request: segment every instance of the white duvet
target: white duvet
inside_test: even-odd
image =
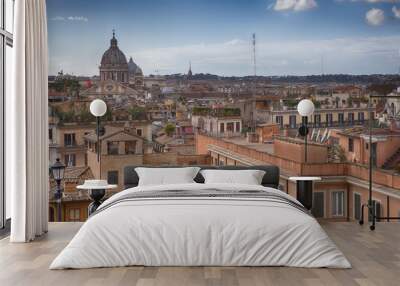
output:
[[[233,198],[200,198],[194,197],[181,199],[177,198],[157,198],[135,201],[125,201],[111,206],[88,219],[65,249],[61,252],[51,264],[49,269],[107,267],[135,265],[156,266],[280,266],[350,268],[350,264],[327,235],[315,219],[292,206],[259,199]],[[131,192],[174,190],[202,190],[212,188],[223,190],[261,190],[295,200],[281,191],[254,185],[210,184],[195,184],[190,184],[138,187],[125,190],[108,199],[100,208]]]

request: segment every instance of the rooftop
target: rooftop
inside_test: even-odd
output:
[[[338,129],[338,134],[344,135],[352,137],[357,137],[369,135],[369,130],[367,127],[363,127],[359,126],[361,127],[348,128],[344,129]],[[385,136],[396,137],[400,137],[400,131],[390,130],[392,129],[386,128],[373,128],[371,134],[374,136]]]
[[[223,138],[222,140],[226,142],[232,143],[252,149],[262,152],[265,152],[270,154],[274,154],[274,144],[256,143],[248,142],[247,138],[245,137],[229,137],[227,138]]]
[[[392,286],[398,285],[398,274],[400,270],[400,223],[378,223],[376,230],[372,233],[367,225],[361,226],[354,222],[320,222],[323,228],[352,264],[353,269],[314,269],[279,267],[146,267],[140,266],[134,267],[104,268],[80,270],[48,270],[49,265],[52,261],[67,244],[83,223],[49,223],[49,232],[45,235],[30,243],[18,243],[10,244],[7,237],[0,242],[0,285],[86,285],[240,285],[244,286],[261,285],[378,285]]]

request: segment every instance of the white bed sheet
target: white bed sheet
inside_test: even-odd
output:
[[[50,269],[108,267],[135,265],[156,266],[277,266],[350,268],[351,265],[314,218],[291,206],[257,199],[215,198],[192,198],[172,199],[154,199],[123,202],[112,206],[88,219],[72,240],[51,264]],[[136,187],[121,192],[108,199],[100,208],[131,192],[162,190],[203,190],[209,188],[232,190],[261,190],[286,197],[294,201],[293,198],[278,190],[253,185],[223,184],[194,184]]]

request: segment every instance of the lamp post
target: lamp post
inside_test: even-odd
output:
[[[100,117],[104,116],[107,111],[107,106],[105,102],[100,99],[96,99],[91,102],[90,107],[90,111],[92,115],[96,117],[96,128],[97,140],[96,144],[97,152],[97,161],[100,162],[100,142],[99,138],[100,134]]]
[[[62,193],[63,191],[61,187],[61,182],[64,178],[65,169],[65,165],[61,163],[59,158],[57,158],[55,163],[51,166],[51,169],[53,177],[56,182],[57,186],[56,191],[54,198],[55,198],[57,203],[58,221],[61,222],[62,218],[61,211],[61,207]]]
[[[307,162],[307,139],[309,131],[308,128],[308,116],[312,115],[315,109],[315,107],[312,101],[308,99],[304,99],[299,102],[299,103],[297,107],[298,112],[302,117],[302,124],[300,128],[299,129],[299,135],[304,136],[304,140],[305,148],[304,146],[305,152],[305,162]]]
[[[372,110],[373,108],[371,99],[376,98],[382,98],[387,99],[391,98],[400,99],[400,95],[370,95],[368,103],[369,114],[368,127],[368,131],[369,163],[369,177],[368,192],[369,194],[368,203],[361,206],[361,218],[358,223],[363,226],[364,220],[364,208],[367,207],[369,214],[372,220],[370,227],[370,230],[375,230],[376,220],[385,219],[388,221],[393,220],[400,220],[400,216],[398,217],[389,217],[391,216],[381,217],[380,215],[376,215],[375,205],[372,198],[373,181],[373,177],[374,159],[372,147],[373,142],[372,135],[372,131],[374,123],[373,115]]]
[[[318,177],[290,177],[289,179],[296,182],[297,187],[296,196],[299,201],[303,204],[306,209],[310,210],[312,209],[313,195],[313,182],[317,181],[322,179]],[[302,124],[298,131],[300,135],[304,137],[304,151],[305,149],[304,158],[304,162],[307,163],[307,139],[309,131],[308,128],[308,116],[312,115],[315,109],[314,105],[312,101],[308,99],[304,99],[299,102],[297,108],[298,112],[302,117]]]
[[[99,180],[93,180],[85,181],[86,185],[80,186],[83,190],[84,189],[88,190],[89,196],[92,200],[88,207],[88,214],[89,216],[96,211],[106,193],[106,189],[109,188],[106,181],[101,180],[101,159],[100,154],[101,150],[100,137],[101,130],[100,129],[100,117],[104,116],[107,111],[107,105],[102,99],[96,99],[91,102],[90,107],[90,111],[92,115],[96,117],[96,130],[97,140],[96,144],[97,152],[97,160],[99,164]],[[89,184],[89,187],[85,186]]]

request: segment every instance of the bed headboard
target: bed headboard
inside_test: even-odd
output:
[[[278,166],[268,165],[264,165],[262,166],[251,166],[247,167],[243,166],[199,166],[202,170],[207,169],[235,170],[247,170],[251,169],[262,170],[266,172],[262,180],[262,185],[266,187],[278,188],[279,184],[279,180],[280,172]],[[147,167],[151,168],[153,166],[142,166],[136,165],[138,166],[128,166],[124,168],[124,187],[125,189],[138,186],[139,178],[135,170],[136,167]],[[198,173],[194,180],[198,183],[204,183],[204,179],[202,175]],[[183,166],[160,166],[157,168],[164,168],[181,167]]]

